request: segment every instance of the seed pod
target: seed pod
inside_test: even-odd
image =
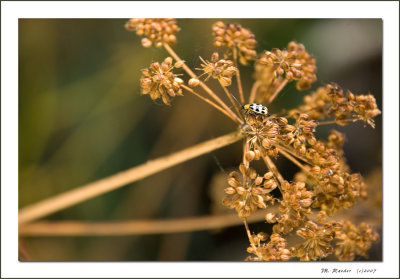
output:
[[[231,78],[227,77],[221,77],[217,80],[219,80],[220,84],[224,87],[231,85]]]
[[[246,191],[243,187],[238,187],[237,186],[236,191],[239,195],[243,195]]]
[[[311,205],[312,201],[311,199],[302,199],[304,200],[300,200],[300,202],[299,202],[302,207],[309,207]]]
[[[216,62],[219,60],[219,56],[218,52],[214,52],[211,57],[211,61],[215,63]]]
[[[257,234],[257,237],[262,241],[266,241],[268,237],[268,233],[267,235],[265,232],[261,232]]]
[[[232,187],[228,187],[224,189],[225,193],[228,194],[234,194],[236,192],[234,188]]]
[[[270,171],[264,174],[264,178],[267,180],[271,179],[273,177],[273,173]]]
[[[174,64],[175,69],[176,68],[180,68],[184,65],[184,61],[182,60],[180,60],[178,61]]]
[[[199,85],[200,83],[200,81],[199,80],[195,78],[191,78],[188,83],[190,87],[195,87]]]
[[[141,41],[142,46],[146,48],[147,48],[151,47],[152,43],[152,41],[147,38],[143,38]]]
[[[260,185],[262,182],[263,181],[263,177],[258,176],[257,178],[256,176],[255,182],[254,180],[255,185]]]
[[[230,178],[228,178],[228,184],[233,187],[238,187],[240,184],[238,180],[232,177]]]
[[[254,161],[255,156],[255,152],[250,150],[246,152],[245,155],[246,161],[247,159],[250,163],[253,159]]]
[[[271,213],[267,213],[265,219],[268,223],[274,223],[276,222],[276,218],[275,214]]]

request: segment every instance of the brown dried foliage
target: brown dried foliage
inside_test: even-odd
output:
[[[243,146],[243,155],[238,172],[234,171],[229,174],[228,185],[225,189],[226,196],[223,200],[224,205],[236,210],[239,218],[243,218],[250,243],[248,260],[257,261],[286,261],[292,258],[297,258],[302,261],[318,260],[326,257],[330,254],[334,255],[340,260],[353,260],[356,255],[366,256],[371,243],[378,240],[378,234],[368,224],[362,224],[358,227],[348,221],[338,222],[330,219],[339,211],[352,208],[357,201],[367,197],[366,185],[359,173],[352,173],[345,159],[343,149],[345,137],[342,133],[332,130],[327,140],[316,139],[315,132],[319,125],[332,124],[345,125],[360,120],[374,128],[374,117],[381,113],[376,104],[375,98],[370,94],[357,96],[349,91],[345,94],[337,84],[327,84],[304,97],[304,103],[293,109],[285,116],[262,115],[250,110],[244,111],[236,117],[242,119],[239,128],[245,139]],[[295,81],[297,90],[307,90],[316,80],[316,59],[306,51],[304,45],[290,41],[286,49],[280,50],[275,48],[270,51],[264,51],[257,57],[255,36],[250,31],[237,24],[227,24],[220,21],[211,26],[215,46],[228,48],[224,59],[219,59],[218,53],[212,54],[211,61],[203,60],[200,69],[206,77],[205,82],[211,77],[218,80],[225,89],[225,93],[230,94],[225,87],[231,85],[233,78],[240,78],[238,70],[237,58],[241,64],[246,65],[255,60],[255,82],[248,99],[270,104],[288,82]],[[182,95],[181,86],[183,82],[172,72],[172,58],[167,58],[161,65],[154,63],[147,69],[143,70],[141,82],[143,94],[149,94],[152,99],[161,98],[168,105],[172,96]],[[148,36],[150,41],[159,45],[163,43],[173,44],[166,39],[180,28],[175,27],[176,22],[170,19],[146,20],[130,20],[127,24],[127,28]],[[245,219],[258,210],[266,210],[265,221],[273,225],[273,234],[268,238],[266,233],[251,234]],[[293,182],[289,182],[275,165],[273,159],[282,154],[301,169],[295,176]],[[205,92],[216,99],[212,89],[201,83],[198,78],[170,48],[166,47],[167,51],[182,64],[184,69],[190,76],[189,84],[193,87],[201,85]],[[260,174],[250,165],[261,159],[265,162],[265,170]],[[298,244],[287,248],[287,237],[296,234]],[[279,213],[268,210],[273,205],[278,205]],[[229,117],[232,111],[223,112]],[[156,23],[164,28],[154,27]],[[170,26],[167,32],[164,26]],[[224,109],[214,104],[220,110]],[[226,60],[233,56],[233,60]]]

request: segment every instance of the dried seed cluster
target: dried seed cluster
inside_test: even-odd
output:
[[[359,227],[356,226],[349,221],[345,221],[343,225],[343,229],[337,233],[336,238],[337,239],[335,253],[336,257],[341,261],[350,261],[354,260],[356,255],[367,257],[367,252],[371,246],[371,242],[378,241],[379,235],[373,230],[371,226],[364,223],[361,223]]]
[[[305,242],[296,246],[291,248],[291,253],[302,261],[307,261],[320,259],[325,257],[333,252],[333,248],[331,245],[332,240],[335,238],[336,232],[340,230],[342,226],[342,223],[332,221],[324,224],[323,226],[319,226],[312,221],[308,221],[304,228],[299,229],[296,233],[305,240]]]
[[[268,234],[261,232],[256,235],[252,235],[253,242],[255,243],[255,250],[253,246],[248,247],[247,251],[252,254],[257,255],[253,257],[249,255],[246,260],[251,261],[288,261],[291,256],[289,249],[286,248],[286,239],[282,237],[277,233],[273,233],[270,237],[270,241],[267,243],[262,243],[268,239]]]
[[[338,85],[334,84],[328,84],[323,87],[320,87],[313,93],[304,97],[304,104],[291,112],[307,112],[311,118],[316,120],[334,116],[336,123],[343,126],[353,121],[361,120],[373,127],[375,126],[373,118],[381,113],[377,106],[375,98],[371,95],[355,95],[349,91],[347,91],[346,96]]]
[[[154,44],[157,47],[161,47],[163,43],[170,45],[175,44],[176,40],[175,34],[180,30],[175,19],[167,18],[157,18],[153,19],[143,18],[132,18],[125,24],[125,28],[129,31],[135,31],[137,35],[141,36],[145,36],[141,42],[144,47],[149,47]]]
[[[304,97],[304,104],[286,113],[269,115],[267,107],[258,104],[270,104],[289,81],[295,81],[297,90],[307,90],[316,79],[316,62],[301,43],[290,42],[284,50],[275,49],[263,52],[257,60],[256,43],[253,33],[237,24],[226,24],[219,21],[213,25],[214,45],[218,47],[224,46],[229,49],[222,60],[216,52],[212,54],[210,61],[201,59],[200,77],[193,73],[169,46],[176,42],[175,34],[179,29],[174,19],[130,19],[126,25],[127,29],[145,37],[141,43],[146,47],[153,45],[159,47],[164,46],[171,56],[179,60],[174,65],[171,57],[167,57],[162,63],[154,62],[148,68],[143,70],[140,82],[143,94],[149,94],[153,100],[161,98],[164,103],[169,105],[173,96],[182,95],[182,88],[196,95],[239,123],[241,131],[244,135],[243,156],[238,172],[231,172],[228,178],[228,185],[225,189],[226,196],[223,200],[224,205],[236,210],[238,216],[244,220],[250,243],[248,261],[288,261],[292,256],[303,261],[317,260],[333,254],[340,260],[354,260],[355,256],[366,256],[371,243],[378,240],[378,234],[369,226],[363,223],[359,227],[349,222],[328,221],[331,216],[341,210],[352,208],[356,201],[367,197],[366,186],[360,174],[352,173],[344,157],[343,146],[346,139],[342,133],[332,130],[327,140],[318,140],[314,134],[318,125],[336,123],[343,126],[360,119],[374,128],[374,117],[381,113],[372,95],[355,95],[348,90],[345,95],[337,84],[328,84]],[[241,110],[226,87],[231,85],[233,76],[237,77],[240,100],[246,102],[241,84],[237,60],[244,65],[255,59],[255,82],[251,90],[248,102]],[[265,214],[265,220],[272,225],[273,234],[269,237],[262,232],[252,236],[245,219],[259,209],[265,209],[270,206]],[[280,156],[285,157],[301,169],[289,183],[272,160]],[[211,78],[218,80],[236,110],[237,116],[205,83]],[[187,87],[172,69],[181,67],[190,75]],[[264,160],[266,169],[260,176],[252,166],[260,159]],[[298,236],[291,248],[287,247],[287,238],[295,230]],[[193,89],[199,85],[212,98],[206,98]],[[199,78],[206,75],[204,84]]]
[[[258,59],[255,64],[255,69],[256,79],[259,80],[265,84],[270,85],[272,81],[279,77],[283,77],[289,81],[296,80],[296,88],[299,90],[304,90],[309,89],[312,83],[316,81],[316,67],[314,58],[306,52],[304,45],[303,45],[293,41],[288,44],[287,49],[282,50],[275,48],[270,51],[265,51]]]
[[[149,94],[152,100],[158,99],[160,96],[162,100],[165,104],[170,105],[171,98],[177,96],[183,96],[181,86],[183,82],[176,74],[173,74],[172,69],[174,68],[173,64],[173,60],[171,57],[167,57],[161,64],[161,65],[157,62],[151,63],[150,67],[142,70],[142,76],[140,80],[140,84],[142,89],[142,94]],[[179,67],[179,61],[174,65]]]
[[[197,69],[203,71],[203,75],[207,75],[205,82],[211,77],[218,80],[223,87],[231,85],[232,77],[236,74],[237,68],[233,66],[233,62],[230,60],[219,59],[219,55],[215,51],[211,58],[211,63],[207,60],[200,58],[203,63],[201,65],[202,68]]]
[[[246,167],[243,163],[239,166],[240,174],[234,171],[230,173],[228,180],[229,187],[225,188],[225,193],[229,195],[229,197],[225,197],[223,201],[224,205],[235,209],[241,218],[245,218],[249,216],[257,210],[257,208],[266,208],[268,203],[273,204],[274,201],[270,193],[273,190],[277,187],[276,181],[272,178],[273,176],[271,172],[265,173],[263,177],[257,175],[256,171],[250,167]]]
[[[278,222],[273,227],[273,231],[276,233],[282,233],[286,234],[292,231],[296,227],[300,226],[306,219],[307,216],[311,214],[311,209],[310,207],[312,203],[313,193],[312,191],[308,191],[305,186],[305,183],[301,182],[296,182],[290,183],[286,181],[281,186],[283,194],[279,209],[280,213],[280,217],[278,218],[274,216],[268,215],[266,219],[268,223],[273,223]]]
[[[252,32],[238,24],[226,24],[221,21],[217,21],[212,27],[213,35],[215,40],[214,45],[218,47],[225,46],[229,48],[226,54],[227,57],[231,56],[234,51],[237,51],[239,56],[239,62],[244,65],[247,65],[249,61],[255,60],[257,56],[257,52],[255,50],[257,43]]]
[[[279,125],[273,120],[261,115],[250,114],[246,114],[245,119],[248,125],[243,127],[243,131],[247,136],[247,142],[249,146],[248,150],[256,151],[263,154],[266,152],[268,156],[276,157],[278,153],[278,150],[276,146],[278,142],[279,130]]]
[[[347,209],[352,207],[358,199],[364,199],[367,197],[366,186],[360,174],[355,173],[351,174],[347,165],[342,157],[343,153],[342,147],[344,142],[344,138],[342,134],[333,130],[328,138],[328,142],[317,141],[315,145],[307,149],[305,155],[305,160],[309,160],[312,166],[310,169],[311,177],[304,174],[295,177],[296,181],[303,181],[313,187],[313,192],[315,197],[312,206],[314,208],[320,208],[330,216],[343,209]]]

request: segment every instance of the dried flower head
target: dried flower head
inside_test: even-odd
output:
[[[226,46],[229,48],[227,53],[225,54],[227,58],[233,54],[235,57],[235,52],[237,52],[239,56],[239,62],[244,65],[247,65],[249,61],[256,59],[257,54],[255,50],[257,43],[252,32],[238,24],[226,24],[221,21],[217,21],[212,27],[214,39],[214,45],[218,47],[222,46]]]
[[[283,194],[279,209],[281,216],[275,220],[273,220],[279,223],[274,225],[273,230],[276,233],[282,233],[286,234],[292,231],[296,227],[306,220],[307,216],[311,214],[311,209],[310,207],[313,201],[313,195],[312,191],[308,191],[305,186],[305,183],[301,182],[290,183],[286,181],[281,186]]]
[[[349,221],[345,221],[343,225],[343,229],[337,233],[336,238],[337,242],[336,243],[335,256],[341,261],[353,261],[356,255],[367,257],[367,252],[371,246],[371,242],[378,241],[379,235],[374,231],[370,225],[363,223],[358,227],[353,224]]]
[[[137,35],[146,37],[142,39],[142,45],[145,47],[149,47],[153,44],[157,47],[161,47],[163,43],[170,45],[175,44],[176,40],[175,34],[180,30],[175,19],[167,18],[157,18],[153,19],[143,18],[132,18],[125,24],[125,28],[129,31],[135,31]]]
[[[211,58],[211,62],[200,57],[200,58],[203,63],[201,66],[202,68],[197,69],[203,71],[203,75],[207,75],[205,82],[211,77],[218,80],[223,87],[231,85],[232,77],[236,74],[237,68],[233,66],[233,62],[231,60],[227,60],[221,59],[220,61],[218,53],[213,53]]]
[[[335,237],[337,231],[341,229],[342,225],[341,223],[332,221],[324,224],[323,226],[319,226],[312,221],[308,221],[304,228],[299,229],[296,233],[305,240],[305,242],[296,246],[291,248],[292,255],[298,257],[302,261],[307,261],[320,259],[325,257],[333,252],[333,248],[331,245],[331,243]]]
[[[230,173],[228,180],[229,187],[225,188],[225,193],[231,196],[223,198],[223,204],[231,208],[235,208],[240,218],[245,218],[249,216],[259,208],[266,208],[268,203],[274,204],[274,200],[269,193],[277,187],[277,183],[268,173],[263,176],[265,177],[258,176],[255,170],[242,164],[239,166],[240,174],[234,171]]]
[[[255,255],[254,257],[250,256],[245,260],[252,261],[288,261],[291,256],[290,250],[286,248],[286,239],[282,237],[277,233],[273,233],[270,237],[270,241],[267,243],[261,243],[267,240],[267,233],[259,233],[256,235],[252,235],[252,238],[255,245],[254,247],[252,246],[248,247],[247,252]]]
[[[249,146],[249,150],[257,150],[263,154],[266,152],[269,156],[277,157],[278,151],[276,147],[278,140],[280,129],[279,131],[280,125],[272,118],[268,118],[263,115],[259,115],[251,113],[245,114],[245,118],[247,125],[242,128],[247,137],[246,141]]]
[[[381,113],[377,106],[375,98],[371,95],[360,95],[356,96],[348,90],[346,96],[338,85],[334,84],[328,84],[323,87],[319,87],[316,91],[304,97],[304,105],[300,106],[296,109],[292,111],[292,113],[307,112],[311,118],[315,120],[333,116],[336,123],[343,126],[355,121],[361,120],[374,128],[374,122],[373,118]]]
[[[182,97],[182,89],[180,88],[183,81],[175,74],[173,74],[172,70],[174,67],[172,63],[173,61],[171,57],[167,57],[161,64],[161,65],[157,62],[151,63],[150,67],[142,70],[142,76],[140,80],[140,84],[142,88],[142,94],[149,94],[152,100],[157,99],[161,97],[164,103],[168,105],[170,104],[171,99],[177,95]]]
[[[268,99],[269,97],[284,80],[289,81],[296,80],[296,88],[299,90],[304,90],[309,89],[312,83],[316,81],[316,70],[315,59],[306,52],[304,45],[303,45],[293,41],[288,44],[288,48],[282,50],[275,48],[270,51],[265,51],[257,60],[255,64],[255,77],[262,85],[258,93],[258,100]]]

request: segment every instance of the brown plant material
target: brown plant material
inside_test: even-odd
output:
[[[307,113],[312,119],[317,120],[332,117],[334,117],[334,122],[342,126],[349,124],[349,123],[361,120],[374,128],[375,124],[373,118],[381,113],[377,106],[375,98],[371,95],[355,95],[349,91],[345,95],[342,89],[337,85],[332,83],[319,88],[314,92],[304,97],[304,104],[291,111],[291,113]]]
[[[275,202],[269,193],[277,187],[276,181],[272,178],[270,174],[266,173],[264,177],[258,176],[255,170],[242,164],[239,166],[240,174],[237,172],[231,172],[228,179],[229,186],[225,189],[225,193],[229,195],[229,198],[225,197],[223,201],[224,205],[236,210],[240,218],[244,218],[248,217],[258,209],[256,208],[266,208],[268,204],[272,204]]]
[[[214,45],[218,47],[227,46],[228,50],[225,54],[226,57],[229,57],[234,54],[235,51],[237,51],[239,56],[239,62],[243,65],[247,65],[251,61],[256,59],[257,53],[255,50],[257,43],[252,32],[238,24],[226,24],[221,21],[218,21],[212,26],[213,34],[215,40]]]
[[[296,246],[291,248],[292,255],[298,257],[302,261],[307,261],[320,259],[325,257],[333,252],[333,248],[331,243],[335,237],[337,231],[341,229],[342,225],[341,223],[332,221],[324,224],[323,226],[319,226],[311,221],[308,221],[304,228],[299,229],[296,233],[305,240],[305,242]]]
[[[367,257],[367,253],[371,246],[371,242],[375,242],[379,240],[379,235],[367,224],[361,223],[359,227],[356,226],[349,221],[345,221],[342,230],[339,231],[336,236],[336,243],[335,256],[341,261],[353,261],[356,255]]]
[[[372,95],[355,95],[349,91],[345,95],[340,87],[334,84],[329,84],[304,97],[304,103],[283,116],[269,115],[265,106],[274,101],[287,83],[294,81],[298,91],[309,89],[316,80],[316,59],[307,52],[303,44],[292,41],[282,50],[275,48],[270,51],[265,51],[257,58],[256,47],[257,43],[252,33],[238,24],[226,24],[220,21],[212,26],[215,46],[228,48],[223,59],[219,59],[218,53],[212,54],[211,61],[203,60],[200,69],[206,77],[204,83],[211,77],[218,80],[237,113],[233,113],[216,95],[213,90],[207,86],[183,63],[182,67],[191,77],[189,83],[192,87],[199,85],[218,102],[218,106],[210,103],[239,123],[239,128],[244,137],[242,162],[239,167],[239,172],[231,172],[228,178],[228,185],[225,189],[226,196],[223,200],[223,205],[236,210],[238,217],[242,218],[250,244],[248,252],[252,254],[248,259],[257,261],[284,260],[296,257],[303,261],[322,259],[335,252],[340,259],[350,259],[354,253],[365,256],[371,241],[376,241],[375,232],[365,225],[358,229],[347,224],[342,231],[342,223],[327,220],[332,216],[342,210],[351,208],[359,199],[365,199],[367,195],[366,186],[360,174],[352,173],[344,158],[343,145],[346,137],[338,131],[332,130],[327,140],[316,139],[315,133],[319,125],[335,123],[343,126],[360,119],[374,128],[373,118],[381,113]],[[259,104],[245,106],[245,99],[241,81],[238,61],[245,65],[255,59],[255,82],[251,89],[248,103],[252,104],[256,100]],[[273,225],[273,233],[269,239],[265,233],[252,234],[246,220],[258,210],[265,210],[265,221]],[[290,184],[273,161],[280,155],[286,157],[300,169]],[[293,230],[306,241],[290,248],[286,248],[286,238]],[[226,88],[231,85],[233,75],[237,80],[237,92],[242,104],[238,106],[233,94]],[[250,165],[262,158],[267,169],[261,175]],[[164,48],[178,61],[182,61],[166,43]],[[279,212],[269,210],[267,205],[275,203],[279,204]],[[314,209],[316,214],[313,218],[318,224],[310,221]],[[340,246],[333,246],[336,236]],[[353,240],[364,239],[362,243]],[[274,195],[278,190],[281,195]]]
[[[275,92],[281,90],[281,85],[289,81],[296,81],[296,88],[299,90],[305,90],[310,88],[311,84],[316,81],[316,69],[315,60],[311,55],[306,52],[304,45],[293,41],[289,43],[287,48],[282,50],[275,48],[270,51],[266,51],[255,61],[255,79],[259,82],[259,86],[257,94],[255,98],[258,102],[262,102],[264,100],[271,102],[270,99],[274,97]]]
[[[90,184],[20,211],[19,221],[22,225],[30,221],[152,174],[243,138],[243,150],[239,172],[234,171],[229,174],[223,205],[234,209],[243,223],[250,243],[248,260],[263,261],[286,261],[295,257],[303,261],[320,260],[333,253],[340,260],[354,260],[355,256],[366,256],[371,243],[378,240],[378,234],[368,224],[362,224],[358,227],[346,221],[342,222],[331,221],[331,217],[344,209],[352,208],[356,202],[367,197],[366,185],[360,174],[351,172],[344,156],[343,147],[346,137],[333,129],[326,140],[318,139],[315,133],[320,125],[333,124],[345,125],[360,120],[374,128],[374,117],[381,113],[372,94],[355,96],[350,90],[345,93],[337,84],[329,84],[304,97],[304,103],[286,114],[286,110],[270,115],[267,106],[275,100],[289,82],[295,81],[297,90],[307,90],[316,79],[315,58],[310,55],[301,43],[289,42],[287,49],[266,51],[257,58],[256,41],[251,32],[237,24],[218,22],[213,25],[214,46],[228,48],[223,60],[217,53],[212,54],[211,61],[203,60],[200,69],[203,73],[198,77],[170,46],[176,42],[175,33],[179,30],[174,19],[131,19],[126,25],[127,29],[145,37],[141,43],[147,47],[153,45],[164,48],[170,56],[161,63],[153,62],[149,68],[143,70],[140,82],[143,94],[149,94],[152,100],[160,98],[169,105],[173,97],[182,95],[182,89],[200,98],[230,118],[237,126],[238,131],[162,158],[157,159],[123,173]],[[246,64],[255,59],[255,82],[249,93],[247,107],[238,64]],[[269,237],[263,232],[253,235],[247,222],[261,210],[267,224],[271,223],[273,234]],[[274,162],[282,155],[301,170],[292,179],[284,177],[288,174]],[[211,78],[218,80],[222,88],[217,88],[231,100],[230,108],[206,82]],[[181,68],[189,77],[188,86],[173,72],[174,68]],[[288,239],[292,235],[303,242],[287,248]],[[238,86],[230,88],[234,75]],[[207,76],[203,82],[199,77],[203,75]],[[249,107],[256,99],[259,103]],[[239,95],[240,103],[234,98]],[[279,211],[273,205],[279,205]]]
[[[275,219],[278,224],[273,226],[273,231],[276,233],[281,233],[286,234],[290,232],[295,228],[299,226],[306,220],[307,216],[311,214],[311,209],[310,207],[312,203],[313,193],[307,190],[304,183],[300,182],[290,184],[289,182],[285,181],[284,185],[280,186],[283,192],[283,196],[279,206],[280,213],[280,217]]]
[[[286,247],[286,239],[282,237],[277,233],[273,233],[270,237],[270,241],[267,243],[261,243],[267,241],[268,237],[266,233],[261,232],[256,235],[252,235],[252,239],[255,244],[255,249],[251,246],[247,248],[247,252],[257,256],[248,256],[245,260],[252,261],[288,261],[291,257],[290,251]]]
[[[184,95],[182,94],[181,84],[183,84],[183,80],[179,78],[177,74],[173,74],[172,70],[174,67],[172,64],[172,57],[168,57],[160,64],[156,62],[151,63],[150,67],[142,70],[143,75],[140,80],[140,84],[142,88],[142,94],[149,94],[152,100],[156,99],[161,98],[165,104],[170,105],[171,98]]]
[[[203,63],[199,69],[203,71],[203,75],[207,75],[205,82],[211,77],[218,80],[223,87],[231,85],[231,81],[232,77],[236,74],[237,70],[232,61],[230,60],[219,59],[218,53],[214,53],[211,58],[211,62],[200,57],[200,58]]]
[[[174,45],[176,42],[176,38],[175,34],[180,30],[175,19],[167,18],[150,19],[144,18],[132,18],[125,24],[125,28],[129,31],[134,31],[137,35],[146,37],[142,39],[142,45],[145,47],[149,47],[154,44],[157,47],[162,47],[163,43],[170,45]]]

